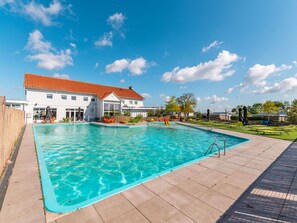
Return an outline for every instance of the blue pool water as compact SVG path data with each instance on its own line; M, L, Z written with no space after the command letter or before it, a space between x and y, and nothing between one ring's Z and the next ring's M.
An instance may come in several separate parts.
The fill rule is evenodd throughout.
M163 125L155 125L147 127L127 128L111 128L90 124L59 124L55 125L38 125L34 126L35 137L40 165L43 191L46 206L48 210L56 212L70 211L87 205L148 179L166 172L192 161L203 158L205 152L214 139L219 133L173 124L168 128ZM224 134L227 142L227 148L233 147L248 140Z

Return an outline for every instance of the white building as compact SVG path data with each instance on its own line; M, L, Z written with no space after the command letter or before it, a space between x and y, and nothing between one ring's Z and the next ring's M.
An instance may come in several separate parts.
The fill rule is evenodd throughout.
M44 118L45 116L46 107L49 106L53 116L58 121L62 121L62 119L70 117L75 121L77 121L80 113L81 119L88 121L99 119L103 116L106 115L112 116L118 114L122 114L125 112L129 112L132 117L141 114L146 118L148 108L144 108L144 98L131 88L122 88L95 84L56 78L30 74L25 74L24 83L27 105L25 109L26 111L26 119L27 123L38 122Z

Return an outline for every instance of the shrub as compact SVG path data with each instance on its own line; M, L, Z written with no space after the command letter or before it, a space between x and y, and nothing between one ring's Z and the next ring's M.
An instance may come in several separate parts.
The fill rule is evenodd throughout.
M72 121L72 118L70 117L68 118L62 118L63 122L68 123Z
M147 113L148 117L154 116L155 115L153 110L148 110Z
M124 112L123 115L126 116L130 117L131 115L131 113L129 112Z

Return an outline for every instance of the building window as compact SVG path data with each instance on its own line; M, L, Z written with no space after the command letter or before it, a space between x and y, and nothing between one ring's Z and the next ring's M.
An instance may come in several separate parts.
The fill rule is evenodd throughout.
M107 116L112 116L119 115L120 113L120 104L104 103L104 115Z
M133 101L130 101L130 104L133 104Z
M134 101L134 104L137 105L139 103L136 101Z
M67 109L66 107L66 118L71 118L72 120L73 121L84 120L84 109L81 109L79 112L79 109Z
M71 96L71 100L75 100L74 101L76 100L76 96Z
M46 94L46 98L49 99L53 99L53 94Z
M46 108L34 108L33 111L33 120L42 120L46 118ZM52 108L50 109L51 113L51 117L56 119L57 117L57 110L56 108Z
M95 102L95 98L94 97L90 100L93 102Z
M88 97L83 97L83 101L88 101Z
M63 100L67 100L67 95L61 95L61 99Z

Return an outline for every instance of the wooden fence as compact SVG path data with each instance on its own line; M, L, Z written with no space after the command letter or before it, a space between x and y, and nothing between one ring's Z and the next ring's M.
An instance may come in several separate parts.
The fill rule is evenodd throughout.
M1 177L3 171L10 156L14 148L16 142L21 132L21 131L25 124L24 115L24 111L19 110L15 109L5 106L5 99L4 97L0 97L0 175Z

